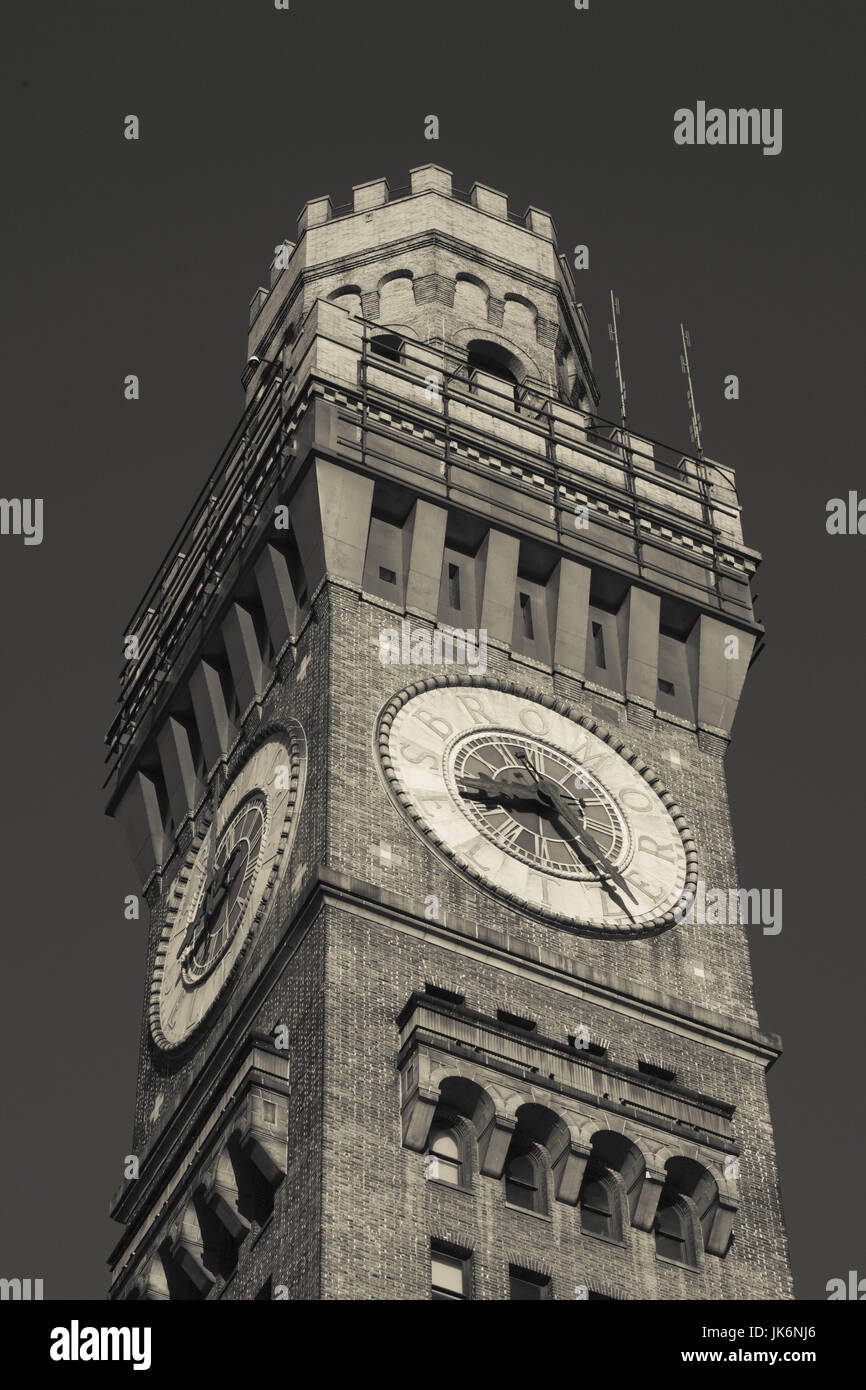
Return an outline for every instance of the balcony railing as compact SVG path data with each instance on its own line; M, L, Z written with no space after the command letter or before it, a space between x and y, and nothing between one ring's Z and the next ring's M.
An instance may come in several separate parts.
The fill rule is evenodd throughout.
M453 456L454 444L469 445L513 461L514 477L508 480L518 494L542 496L559 520L561 487L578 488L630 509L639 547L641 514L668 520L677 512L714 551L703 562L714 568L716 540L741 546L734 523L727 539L715 523L720 507L735 518L738 511L731 472L632 434L612 422L585 415L560 399L547 382L526 378L517 386L481 372L471 378L465 358L442 346L405 341L397 361L376 353L372 340L383 328L321 301L313 305L281 367L262 366L258 387L123 634L138 639L138 658L126 661L120 676L119 711L106 737L111 776L152 710L196 623L203 634L219 598L220 579L241 555L248 536L289 465L288 444L293 427L312 395L334 386L355 399L362 422L361 456L376 464L375 434L370 423L371 408L400 408L423 417L443 438L446 485L455 466L464 477L472 473L466 459Z

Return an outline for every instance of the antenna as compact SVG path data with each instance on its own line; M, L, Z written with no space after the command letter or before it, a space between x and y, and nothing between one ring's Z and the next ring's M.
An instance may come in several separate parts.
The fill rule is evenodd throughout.
M683 352L680 359L681 369L687 380L687 402L690 414L690 436L696 446L699 458L703 460L703 453L701 433L701 417L697 409L692 380L688 350L692 346L689 332L681 322L681 333Z
M608 326L609 336L615 347L615 373L619 387L622 428L625 429L627 417L627 391L622 369L617 319L621 316L620 301L611 290L610 294L611 310L611 320Z

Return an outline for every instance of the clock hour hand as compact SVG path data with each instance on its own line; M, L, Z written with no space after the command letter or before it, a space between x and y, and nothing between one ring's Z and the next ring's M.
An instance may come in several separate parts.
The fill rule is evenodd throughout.
M508 800L538 803L539 799L536 785L504 777L495 779L484 775L474 776L464 775L458 779L458 789L463 796L491 800Z

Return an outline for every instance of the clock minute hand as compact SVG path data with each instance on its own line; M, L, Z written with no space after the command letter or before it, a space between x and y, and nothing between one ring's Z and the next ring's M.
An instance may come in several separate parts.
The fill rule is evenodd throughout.
M580 832L580 839L581 843L595 860L600 868L619 888L621 894L625 895L637 905L637 900L626 881L609 860L590 832L583 827Z
M637 907L638 901L623 877L609 860L591 834L573 814L568 806L559 795L552 796L560 818L575 836L579 850L583 851L595 870L604 881L608 890L616 893L629 917L634 918L626 899L630 899Z
M520 758L535 779L540 791L552 803L560 818L573 835L579 847L594 861L593 866L600 876L611 881L621 899L627 897L637 905L637 900L626 882L607 858L593 837L567 803L558 784L537 771L526 753ZM634 920L626 902L624 908Z

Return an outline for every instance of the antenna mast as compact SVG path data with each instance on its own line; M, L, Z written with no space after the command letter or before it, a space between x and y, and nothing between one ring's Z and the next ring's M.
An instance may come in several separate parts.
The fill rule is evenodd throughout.
M620 302L612 290L610 294L611 310L611 320L608 326L609 336L615 347L615 372L619 389L622 426L625 430L627 418L627 391L622 369L617 319L621 316Z
M697 409L691 374L688 350L692 345L689 332L681 322L681 334L683 350L681 357L681 369L687 380L687 402L690 414L690 436L696 446L699 459L703 460L703 453L701 433L701 418Z

